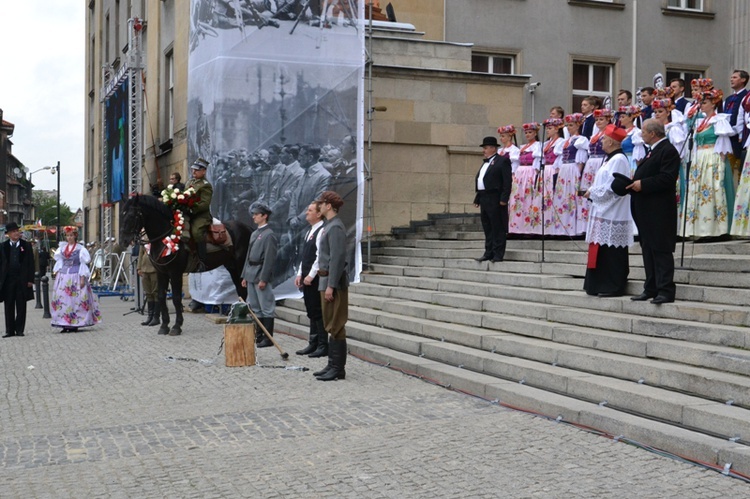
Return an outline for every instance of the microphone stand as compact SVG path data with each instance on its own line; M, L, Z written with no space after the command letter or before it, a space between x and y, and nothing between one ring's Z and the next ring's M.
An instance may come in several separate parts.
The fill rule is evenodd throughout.
M689 187L690 183L689 178L692 161L694 131L698 120L697 117L688 131L688 136L682 146L680 153L684 150L685 146L688 145L687 160L685 164L685 199L683 200L682 215L683 220L682 229L681 253L680 260L680 265L675 269L682 270L692 270L692 268L684 266L684 262L687 218L687 207Z
M541 263L545 263L545 201L544 196L545 174L545 163L544 146L546 131L546 127L542 126L542 140L540 143L541 158L540 156L540 176L541 180L540 184L541 202L542 229L541 248Z

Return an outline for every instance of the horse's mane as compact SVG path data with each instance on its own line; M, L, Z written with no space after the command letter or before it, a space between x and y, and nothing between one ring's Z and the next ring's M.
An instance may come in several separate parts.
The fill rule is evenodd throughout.
M153 196L149 195L139 195L132 200L137 200L137 204L155 211L170 221L173 215L172 210L159 199Z

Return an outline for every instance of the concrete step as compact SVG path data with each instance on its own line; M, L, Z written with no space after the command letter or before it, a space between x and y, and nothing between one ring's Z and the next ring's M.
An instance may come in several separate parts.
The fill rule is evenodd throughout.
M348 339L348 346L350 353L380 364L387 365L457 390L464 391L507 406L546 415L550 418L594 428L611 435L631 440L673 453L720 466L732 462L732 469L746 474L750 472L750 448L742 443L697 432L679 425L651 419L621 411L613 402L627 403L628 399L635 403L649 394L634 382L635 388L619 383L612 383L612 387L617 390L617 396L606 404L593 403L563 394L548 391L515 381L503 380L491 375L462 368L356 339ZM670 413L666 407L659 409L667 415L691 424L704 425L703 417L710 416L709 422L718 417L722 423L743 425L742 412L726 410L727 406L719 408L716 404L707 403L687 406L684 415L679 415L677 409ZM590 377L574 378L569 391L589 390ZM276 329L298 334L303 331L299 325L278 320ZM430 348L438 348L442 344L432 341ZM596 385L610 389L605 381Z
M483 283L460 279L444 279L425 277L362 275L362 284L355 286L355 292L388 296L385 292L374 288L381 287L386 290L410 288L445 293L455 293L465 296L495 298L544 305L552 305L573 308L626 313L642 316L654 317L738 326L747 326L750 322L750 314L746 306L727 305L695 301L687 301L685 296L673 304L657 307L638 302L633 302L627 297L599 299L587 295L582 291L570 288L576 285L580 286L580 281L569 279L561 282L570 286L553 289L544 287L541 279L536 278L520 283L515 281L523 280L512 274L503 275L492 273L492 282ZM488 311L501 309L503 305L492 305L483 308ZM633 292L640 292L642 285L634 283ZM428 296L427 300L435 303L439 301Z

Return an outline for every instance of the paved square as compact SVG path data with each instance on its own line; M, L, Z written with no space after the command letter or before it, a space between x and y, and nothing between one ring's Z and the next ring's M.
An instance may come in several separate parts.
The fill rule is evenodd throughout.
M77 334L59 334L29 301L27 337L0 339L0 498L135 497L215 498L234 497L639 497L742 497L750 494L749 484L537 417L512 411L349 357L346 380L325 383L315 380L311 373L273 367L285 365L274 347L258 351L258 362L268 367L225 368L223 352L217 356L223 329L201 315L187 314L182 337L157 336L157 327L140 327L143 315L126 314L134 304L115 297L100 298L105 323ZM325 361L293 355L305 342L282 334L276 337L291 357L287 364L319 369ZM207 361L173 360L169 358L187 358Z

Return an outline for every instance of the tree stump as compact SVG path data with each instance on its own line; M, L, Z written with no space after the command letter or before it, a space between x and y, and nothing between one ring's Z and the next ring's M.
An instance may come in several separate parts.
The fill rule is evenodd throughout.
M230 367L239 367L251 365L255 365L256 361L255 352L255 328L253 323L238 323L236 324L225 324L224 329L225 366Z

